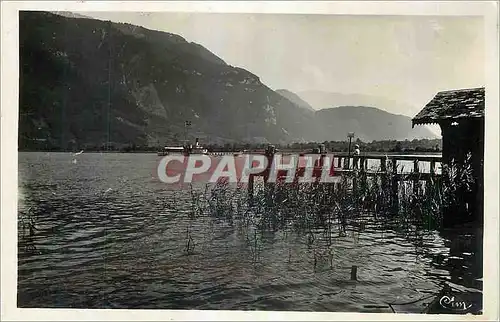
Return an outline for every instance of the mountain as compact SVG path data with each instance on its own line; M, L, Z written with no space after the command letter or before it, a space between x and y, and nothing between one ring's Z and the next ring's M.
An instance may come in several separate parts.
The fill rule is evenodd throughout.
M92 19L91 17L75 13L66 11L52 11L49 13L52 13L61 16L69 18L81 18Z
M407 103L388 99L383 97L361 94L346 94L333 92L317 91L301 91L297 95L316 110L329 109L337 107L359 107L349 111L345 110L342 115L348 114L352 114L348 119L355 119L360 122L364 119L363 123L367 122L368 127L362 127L367 131L365 136L376 140L377 137L396 139L431 138L436 138L439 136L427 126L418 126L411 130L411 119L407 116L400 115L402 111L409 115L415 115L420 109ZM365 117L365 114L373 115L381 127L385 124L393 124L386 128L388 131L381 129L375 129L375 126L370 126L370 119ZM323 120L323 113L319 113L319 120ZM336 111L331 115L337 115L340 111ZM370 129L375 132L367 130Z
M328 137L345 138L348 132L355 132L355 136L365 142L373 140L385 140L390 139L397 140L429 138L436 138L436 136L425 127L416 127L412 129L411 124L411 118L406 116L392 114L373 107L357 106L339 106L341 107L323 109L316 112L316 118L321 125L320 125L328 135L323 138L328 141Z
M182 143L186 137L190 140L199 136L202 143L221 144L235 142L283 143L325 140L344 140L347 131L357 131L369 140L381 138L404 138L413 132L408 118L397 116L375 109L370 110L373 116L366 118L365 108L350 108L343 114L333 109L313 113L301 99L289 91L275 92L260 81L259 77L244 69L228 65L225 61L201 45L191 42L176 34L151 30L133 25L92 19L66 14L21 11L19 15L20 71L19 128L19 149L46 148L77 149L90 147L153 146ZM388 122L394 124L392 132L387 129ZM186 130L184 121L190 121L192 125Z
M277 89L276 92L289 100L299 106L303 108L312 112L316 111L315 110L315 109L310 106L307 102L302 99L296 94L292 92L285 89Z
M412 129L411 122L411 118L401 115L393 114L369 104L377 104L382 107L393 106L397 103L383 98L365 95L359 95L332 93L317 91L301 92L301 94L308 98L311 103L320 106L328 101L339 103L343 101L362 101L366 103L366 106L339 106L332 108L325 108L319 109L315 112L316 126L322 129L322 133L318 141L331 140L336 137L336 140L343 140L348 132L356 131L356 136L364 141L394 139L399 140L429 138L436 138L436 135L430 131L425 127L420 126ZM311 112L316 110L298 95L285 89L280 89L275 91L299 106ZM400 108L405 105L395 105Z
M415 114L420 110L417 108L409 104L388 99L383 97L361 94L346 94L334 92L316 91L302 91L297 93L300 98L305 101L316 110L341 106L368 106L377 108L395 114L401 114L401 110L411 115Z
M45 12L20 12L20 116L19 143L21 148L43 143L47 145L62 148L127 144L152 145L182 142L185 134L184 121L191 120L192 126L188 132L189 139L199 136L210 142L257 141L288 142L314 138L314 116L306 113L299 107L261 83L259 77L243 69L231 66L202 46L171 33L161 32L127 24L81 18L73 18Z

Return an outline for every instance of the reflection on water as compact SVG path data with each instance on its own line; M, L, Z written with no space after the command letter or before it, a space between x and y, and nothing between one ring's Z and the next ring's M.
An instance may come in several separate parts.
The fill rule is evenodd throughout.
M432 232L418 238L407 237L394 228L383 226L373 220L367 220L363 227L349 226L347 234L334 237L332 253L324 254L307 246L306 237L282 232L269 232L255 237L231 222L206 216L189 219L191 196L189 191L180 191L164 185L153 177L158 158L155 154L116 154L84 153L76 157L68 153L19 153L19 225L18 307L207 309L350 311L386 311L381 304L410 302L439 291L443 282L449 282L458 287L481 290L482 258L477 252L482 240L481 234L472 230L449 231L440 234ZM406 312L421 312L425 303L418 302L397 308ZM350 281L351 265L358 265L358 281ZM188 227L192 252L187 256ZM259 257L254 261L256 249Z

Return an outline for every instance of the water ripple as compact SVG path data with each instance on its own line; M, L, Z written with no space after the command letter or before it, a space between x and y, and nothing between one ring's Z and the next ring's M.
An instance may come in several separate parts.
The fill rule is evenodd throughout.
M213 219L207 216L189 220L191 197L189 193L169 188L151 178L158 157L153 154L113 154L85 153L80 155L78 164L72 164L68 153L20 153L19 177L20 211L19 237L18 306L24 307L210 309L356 311L370 311L366 305L411 300L438 290L443 280L481 289L479 261L472 248L464 246L467 241L473 245L476 237L471 233L462 238L458 246L450 242L454 236L443 237L436 233L426 236L418 249L410 239L375 222L366 221L364 228L351 227L345 236L335 236L332 240L332 260L310 249L302 236L267 233L259 238L258 261L252 260L254 251L245 233L220 219ZM34 236L22 235L22 217L30 209L37 225ZM186 255L187 231L188 227L194 244L193 254ZM358 266L358 281L350 281L351 265ZM317 241L326 241L326 236L318 234ZM417 313L422 307L412 307Z

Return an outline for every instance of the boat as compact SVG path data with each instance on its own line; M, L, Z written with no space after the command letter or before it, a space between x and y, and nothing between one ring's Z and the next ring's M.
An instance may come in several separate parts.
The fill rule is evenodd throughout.
M205 148L199 144L199 142L198 138L196 138L195 145L176 146L172 147L167 147L169 146L164 147L161 151L157 151L159 156L164 156L172 154L182 154L186 155L199 154L208 154L208 149Z
M186 147L169 147L167 146L162 149L163 150L158 151L158 156L164 156L172 154L184 154L185 148Z
M208 154L208 149L201 147L193 147L189 150L188 154Z
M190 145L187 148L185 152L186 155L197 154L208 154L208 149L207 149L200 145L198 137L197 139L196 137L194 146Z

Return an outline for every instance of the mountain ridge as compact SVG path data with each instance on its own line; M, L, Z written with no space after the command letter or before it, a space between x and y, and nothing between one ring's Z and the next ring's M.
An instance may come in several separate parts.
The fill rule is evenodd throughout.
M195 136L212 143L238 142L285 143L337 139L316 115L263 84L258 76L242 68L231 66L203 46L189 41L178 35L127 24L77 17L67 17L46 12L19 12L20 59L19 148L54 147L65 149L89 146L110 146L131 145L152 146L166 144L181 144L185 138L192 140ZM187 119L193 126L187 132L183 125ZM341 127L338 120L332 121ZM411 132L409 127L403 133Z
M341 106L369 106L377 108L395 115L411 116L412 115L401 114L401 111L413 111L417 109L416 107L405 102L401 102L383 97L358 93L346 93L332 92L317 90L309 90L305 91L300 91L295 94L305 101L316 110Z
M288 99L297 105L303 108L312 112L316 111L310 104L305 101L298 95L288 90L284 89L278 89L274 91L276 92L284 97Z
M426 127L411 127L411 118L403 115L397 115L374 107L366 106L340 106L331 108L322 109L316 112L317 120L322 123L327 132L333 136L338 137L346 136L347 132L355 132L357 138L359 138L363 141L367 142L375 140L384 140L389 137L396 140L431 138L435 138L438 136L432 134ZM341 124L344 126L340 127L336 124Z

